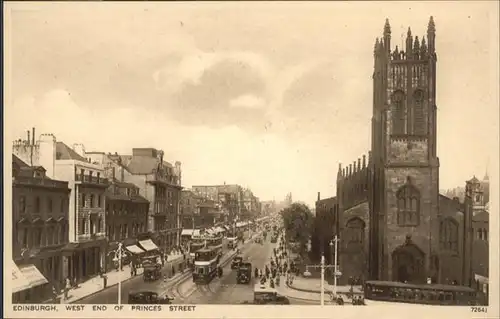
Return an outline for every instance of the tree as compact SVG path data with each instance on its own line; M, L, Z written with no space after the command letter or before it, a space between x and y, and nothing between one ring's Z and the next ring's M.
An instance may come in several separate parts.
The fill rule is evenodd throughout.
M297 243L299 247L299 252L301 256L304 256L307 250L307 245L313 231L314 223L314 216L307 205L300 203L293 203L292 205L282 210L281 214L286 234L286 237L288 241Z

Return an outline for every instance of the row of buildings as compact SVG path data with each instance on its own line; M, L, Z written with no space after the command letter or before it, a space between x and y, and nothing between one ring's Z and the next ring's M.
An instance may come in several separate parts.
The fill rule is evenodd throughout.
M250 220L262 215L264 212L259 198L255 196L251 190L236 184L230 185L225 183L222 185L198 186L194 186L190 189L183 190L181 196L181 205L182 229L194 229L207 228L222 224L230 224L242 220Z
M339 254L341 276L338 282L345 283L351 278L426 283L428 278L437 283L451 283L473 286L479 282L487 284L488 264L489 185L487 176L482 182L475 178L466 182L464 201L439 194L439 159L437 155L436 76L435 24L432 16L428 22L427 37L414 37L408 28L405 48L391 47L391 25L386 21L382 37L376 40L374 50L373 93L371 151L346 167L338 166L335 197L321 199L319 193L316 205L316 230L312 249L318 254L324 253L327 259L334 257L329 244L335 235L340 237Z
M88 152L82 144L75 144L70 147L51 134L43 134L35 141L35 128L25 138L13 141L12 172L12 248L13 264L20 274L27 273L36 281L28 287L14 284L13 299L18 302L29 301L36 302L46 298L53 288L61 289L66 278L78 284L108 270L114 266L113 253L121 242L132 253L145 252L154 250L166 255L180 245L181 229L210 227L221 221L248 219L260 213L260 203L250 190L236 185L210 186L197 186L190 190L183 190L181 162L172 164L165 160L163 151L152 148L133 148L131 156L99 152ZM216 197L210 196L202 191L214 188L219 190Z

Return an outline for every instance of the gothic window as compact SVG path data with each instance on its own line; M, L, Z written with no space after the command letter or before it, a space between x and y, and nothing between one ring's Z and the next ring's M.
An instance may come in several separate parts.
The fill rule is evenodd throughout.
M458 224L453 220L448 218L440 223L440 243L441 249L453 251L458 252Z
M393 95L391 99L392 107L392 118L393 134L406 134L405 123L406 112L405 97L403 91L396 91Z
M364 241L364 232L365 224L362 219L356 217L351 219L347 222L346 229L347 230L345 239L346 241L347 246L358 245L362 245Z
M422 135L426 134L426 125L424 107L424 93L422 90L418 90L414 93L413 102L413 133L416 135Z
M397 222L399 226L415 226L419 225L419 221L420 195L417 189L411 184L407 183L407 184L400 188L397 193Z

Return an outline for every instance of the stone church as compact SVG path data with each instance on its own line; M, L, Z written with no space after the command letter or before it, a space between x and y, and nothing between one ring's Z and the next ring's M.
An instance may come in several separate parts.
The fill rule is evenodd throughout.
M391 46L391 29L388 19L385 24L382 38L375 40L374 53L372 136L371 150L368 157L364 156L346 167L339 166L337 177L336 211L335 222L331 234L338 233L341 241L339 246L340 284L349 282L349 278L424 283L430 278L433 282L466 285L472 285L471 255L472 243L472 200L477 190L473 181L467 182L465 200L461 202L439 194L439 160L436 149L437 132L436 75L437 58L435 45L436 33L434 21L431 16L428 24L426 37L414 36L409 28L407 34L405 47ZM332 250L328 249L330 256L326 258L332 260Z

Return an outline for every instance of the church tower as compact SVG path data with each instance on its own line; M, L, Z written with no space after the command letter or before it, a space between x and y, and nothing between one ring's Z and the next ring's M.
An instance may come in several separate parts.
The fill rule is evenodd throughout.
M372 168L373 180L370 191L370 247L369 266L371 279L416 282L425 282L432 271L432 260L438 249L438 219L439 162L436 152L436 79L435 24L431 16L427 29L427 37L414 36L410 28L407 32L405 47L391 46L391 26L386 19L382 37L375 41L374 52L372 135Z

